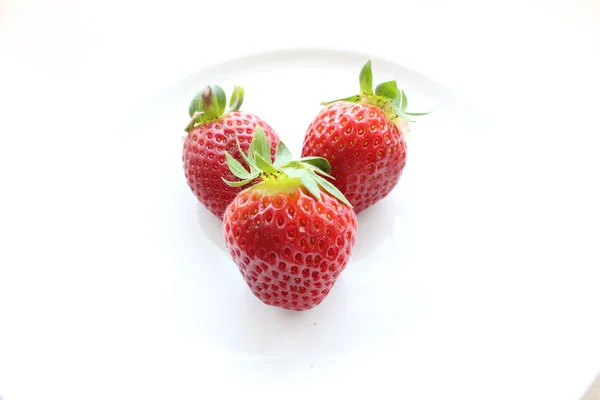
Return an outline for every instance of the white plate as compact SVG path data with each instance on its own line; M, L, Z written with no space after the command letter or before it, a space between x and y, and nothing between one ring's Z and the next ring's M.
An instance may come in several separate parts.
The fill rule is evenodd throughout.
M243 108L264 118L298 156L304 131L324 100L355 93L358 87L358 72L369 55L334 51L294 50L256 55L219 64L182 80L141 109L127 129L133 154L127 196L137 221L127 243L146 259L124 269L136 290L126 292L127 299L134 292L148 316L129 327L146 338L152 357L163 357L163 367L132 361L142 380L150 379L169 392L175 385L178 398L194 398L213 386L223 393L253 391L280 394L292 385L295 394L309 393L320 383L318 391L380 393L392 392L409 399L434 399L442 396L476 398L501 378L517 381L538 359L513 348L512 339L529 341L546 328L545 321L507 341L517 325L528 325L526 309L536 304L514 278L528 274L520 262L514 263L510 252L497 254L503 243L515 250L517 243L506 237L513 217L519 219L519 208L512 206L504 184L503 145L496 142L468 103L438 83L394 63L373 57L374 81L379 82L395 78L407 92L413 109L436 109L430 116L419 118L408 138L408 163L399 185L388 198L360 215L358 238L351 262L326 300L312 311L296 313L265 306L250 293L224 247L220 223L198 203L185 183L180 159L182 127L187 123L187 106L192 96L206 84L220 84L229 91L236 84L247 90ZM489 398L512 398L525 390L516 384L500 387ZM528 348L538 353L535 341Z
M400 183L389 197L360 215L358 238L350 263L326 300L312 311L296 313L265 306L250 293L224 246L220 222L199 204L185 183L181 162L183 128L187 122L187 107L192 96L207 84L221 84L228 92L235 84L245 88L244 109L262 117L275 129L295 154L299 155L304 132L324 100L352 94L358 91L358 72L369 56L335 51L298 50L256 55L220 64L187 78L158 96L135 116L130 133L137 153L144 155L142 165L133 169L132 181L138 184L130 200L137 202L140 221L152 224L132 233L152 262L138 267L146 282L140 287L156 308L162 305L163 314L154 322L170 332L166 338L182 347L181 365L168 367L187 370L193 364L199 370L216 362L234 367L229 373L251 386L276 373L282 384L324 374L339 378L352 373L373 373L379 369L359 361L366 357L374 361L385 353L385 357L377 363L394 360L393 372L409 371L428 358L437 335L419 331L424 321L433 321L432 313L444 305L445 285L465 286L456 271L467 271L472 265L433 262L455 242L445 237L450 224L455 224L471 202L452 195L450 187L461 187L467 181L451 182L449 169L463 171L468 160L456 160L451 150L472 136L480 122L461 99L445 90L443 86L399 65L376 58L372 59L375 82L381 82L395 78L408 94L412 109L426 110L435 108L435 112L415 123L408 141L408 164ZM425 370L405 376L406 382L400 393L425 394L422 388L414 387L416 377L424 378ZM214 368L210 382L219 381L224 376ZM457 202L464 203L453 213L443 215ZM449 136L446 126L452 126L458 137ZM196 382L183 380L183 384L194 386ZM436 355L428 362L439 364ZM447 332L439 331L440 337L447 337Z
M489 127L475 110L482 109L442 85L396 63L368 54L319 50L288 50L230 60L196 72L141 106L126 126L113 126L121 135L94 136L98 149L108 149L98 168L103 175L90 174L97 192L86 193L92 206L80 215L82 229L99 230L85 250L72 249L86 266L78 272L74 261L62 276L60 266L42 274L54 289L48 289L40 277L36 291L48 295L48 310L39 311L37 302L16 310L14 322L28 309L38 313L34 322L19 324L44 335L21 336L23 329L7 331L18 345L5 359L18 360L23 348L29 349L31 359L45 361L23 370L72 399L97 390L87 398L193 399L231 395L295 398L318 395L388 397L424 400L444 398L479 399L572 398L592 376L580 377L571 366L577 360L580 370L593 371L593 358L579 356L592 351L598 324L581 316L592 311L597 299L588 273L595 260L583 257L589 248L567 237L558 239L545 221L561 200L547 201L547 186L528 192L536 169L511 141L499 141L496 120ZM187 107L192 96L207 84L220 84L228 93L236 84L246 88L243 109L263 117L298 156L304 131L320 107L318 102L352 94L358 91L358 72L368 57L372 57L375 83L396 78L416 110L436 109L431 115L419 118L407 140L408 160L402 179L391 195L359 216L358 240L351 261L324 303L309 311L297 313L266 306L252 296L225 249L218 220L200 206L185 182L181 161L183 127L188 123ZM5 370L23 381L12 382L13 393L33 393L20 369ZM578 248L574 265L549 269L551 261L564 260ZM521 151L530 150L538 136L520 136ZM562 227L573 227L563 216L553 220ZM62 361L57 370L52 360Z

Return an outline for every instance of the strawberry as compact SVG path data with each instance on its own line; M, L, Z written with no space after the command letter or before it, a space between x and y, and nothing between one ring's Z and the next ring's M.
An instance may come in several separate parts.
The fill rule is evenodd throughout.
M237 141L243 150L247 151L257 126L261 127L269 139L272 157L274 157L279 139L276 133L265 121L253 114L239 110L243 100L244 90L240 87L235 87L231 96L229 108L225 114L226 96L221 86L216 85L212 87L208 86L194 97L189 108L189 114L192 119L186 128L187 135L184 139L182 160L186 179L189 186L199 201L217 217L221 218L226 208L236 195L243 188L229 186L220 178L236 179L227 166L225 153L228 152L241 163L242 159L238 151Z
M398 89L396 81L381 83L373 92L371 61L369 60L362 69L359 76L360 94L335 101L320 103L325 106L308 126L303 143L302 156L317 156L326 158L331 164L331 174L335 179L334 184L346 197L353 206L357 214L387 196L398 183L406 163L406 145L404 137L409 131L410 116L424 115L428 113L412 113L406 111L407 99L403 90Z
M267 137L258 126L247 156L242 156L250 168L250 172L227 153L227 162L231 170L241 181L227 183L233 186L245 185L256 180L260 181L239 193L227 208L223 217L223 234L231 256L253 294L265 304L292 310L306 310L314 307L324 300L348 262L355 242L357 225L356 215L348 202L338 189L323 177L328 177L329 163L324 158L306 157L295 161L291 160L291 154L283 142L279 142L275 163L270 163Z

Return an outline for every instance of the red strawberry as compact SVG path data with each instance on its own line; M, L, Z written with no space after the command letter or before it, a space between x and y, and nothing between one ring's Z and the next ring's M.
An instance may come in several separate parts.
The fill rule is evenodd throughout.
M328 177L329 165L324 158L308 157L292 162L290 151L279 141L275 163L271 165L267 138L258 126L246 160L250 168L250 173L228 154L227 161L232 172L242 181L228 183L232 185L243 185L259 178L260 182L242 191L226 209L223 219L223 233L230 253L245 281L256 297L266 304L293 310L306 310L316 306L324 300L348 262L355 242L357 223L356 215L343 195L329 182L322 177Z
M319 112L306 131L303 145L302 156L317 156L327 158L331 165L331 174L335 179L334 184L349 200L357 214L387 196L398 183L406 163L406 144L403 137L409 132L410 116L423 115L427 113L411 113L406 111L407 101L404 91L399 89L395 81L381 83L373 92L371 63L369 59L360 73L360 94L336 101L321 103L327 106Z
M228 111L225 114L226 96L222 88L216 85L212 87L208 86L193 99L189 108L189 113L192 119L186 129L187 133L183 146L183 163L185 175L188 184L199 201L215 215L221 219L226 208L236 195L243 188L237 187L232 187L223 182L222 177L229 180L236 179L227 166L225 154L229 152L238 161L242 161L236 144L238 140L243 151L248 150L257 125L262 128L270 141L271 153L274 158L279 138L272 128L265 122L255 115L239 110L243 100L243 90L240 86L235 88L231 97Z

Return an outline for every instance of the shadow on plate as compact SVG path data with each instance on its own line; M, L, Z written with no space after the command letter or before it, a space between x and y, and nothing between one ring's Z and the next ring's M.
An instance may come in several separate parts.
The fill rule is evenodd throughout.
M300 357L345 355L371 346L381 341L398 336L398 332L410 324L420 311L420 304L413 304L418 297L407 282L400 282L397 291L384 290L375 292L365 284L360 284L360 279L346 280L342 275L324 301L313 309L301 312L296 312L265 305L250 292L229 255L225 254L220 258L197 254L201 261L182 267L177 293L177 312L187 331L206 342L250 356L279 357L284 356ZM350 289L349 282L354 285Z
M367 257L372 256L376 249L382 245L386 240L394 235L395 226L399 211L392 196L388 197L359 213L357 217L358 218L357 239L353 251L351 261L355 261Z
M199 226L202 228L207 239L213 243L216 247L225 251L226 249L225 241L223 236L222 227L222 221L219 219L207 209L198 201L197 204L197 218Z
M359 231L355 250L350 262L353 270L345 272L336 283L327 298L315 308L302 312L294 312L265 305L250 292L226 249L221 230L221 222L199 203L177 208L179 214L168 220L174 222L195 219L186 229L175 226L167 228L177 270L177 289L174 293L175 311L185 330L206 342L247 355L270 357L291 356L295 357L332 356L345 355L398 335L421 311L417 293L410 282L394 281L398 277L388 277L385 287L393 286L394 290L373 290L372 273L367 274L373 262L372 256L380 246L389 247L391 239L400 241L410 234L408 203L390 196L359 215ZM380 276L387 276L388 261L377 269ZM395 262L402 258L402 249L394 249L400 256Z

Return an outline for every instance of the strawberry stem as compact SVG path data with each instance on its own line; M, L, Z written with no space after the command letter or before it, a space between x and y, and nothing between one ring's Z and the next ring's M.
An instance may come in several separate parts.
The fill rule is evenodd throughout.
M371 60L368 60L361 70L359 76L359 81L361 93L364 95L373 95L373 81L371 64Z
M341 101L346 102L368 104L376 106L382 109L389 120L397 125L401 125L405 122L414 122L409 116L420 116L429 114L430 112L415 113L406 111L408 102L404 91L399 89L395 80L384 82L378 85L373 92L373 82L371 60L368 60L362 68L359 75L360 94L347 97L340 99L321 103L321 105L327 105ZM399 118L403 121L398 121Z
M204 123L220 119L224 115L227 105L227 98L223 89L217 85L212 86L207 86L201 91L196 94L191 101L188 110L191 120L185 128L186 133L195 126ZM244 89L236 85L232 93L227 113L239 110L243 102L244 94Z
M243 87L235 86L230 99L229 112L238 111L240 108L243 102L244 95L244 91Z
M262 181L256 185L267 185L264 187L279 187L281 191L283 187L292 187L304 186L317 200L321 200L321 192L325 191L346 205L352 207L343 194L324 177L333 179L329 174L331 167L327 159L319 157L305 157L298 160L293 160L290 152L283 142L279 140L275 161L271 163L270 147L268 139L261 127L257 125L255 133L247 154L242 151L238 144L238 148L244 161L250 168L250 172L228 153L226 153L226 161L230 170L240 181L229 181L222 178L224 182L231 186L242 186L252 182L258 178Z

